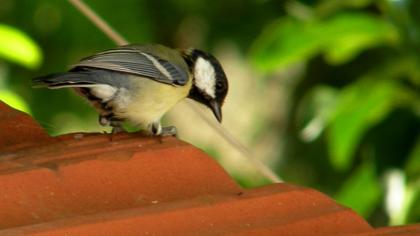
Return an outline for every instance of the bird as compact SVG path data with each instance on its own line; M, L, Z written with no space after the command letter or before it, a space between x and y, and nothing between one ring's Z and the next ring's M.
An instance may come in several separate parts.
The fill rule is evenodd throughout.
M128 122L154 136L176 135L177 131L175 126L162 127L161 122L162 116L184 98L188 98L205 106L211 110L218 121L222 122L222 107L228 92L228 80L220 62L210 53L195 48L185 49L174 49L158 44L129 44L100 52L82 59L71 67L67 72L55 73L35 78L32 81L34 87L45 87L50 89L71 88L90 102L99 113L99 125L112 127L112 133L120 132L124 130L122 126L124 122Z

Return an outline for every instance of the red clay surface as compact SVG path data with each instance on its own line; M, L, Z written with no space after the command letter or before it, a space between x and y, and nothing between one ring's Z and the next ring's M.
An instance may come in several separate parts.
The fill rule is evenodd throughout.
M367 235L420 235L420 225L385 228L374 230L359 216L349 209L338 204L323 194L311 189L285 184L277 184L255 189L246 190L239 187L217 163L200 150L175 138L155 138L134 134L120 134L111 136L103 134L73 134L50 138L31 118L0 103L0 196L0 235Z

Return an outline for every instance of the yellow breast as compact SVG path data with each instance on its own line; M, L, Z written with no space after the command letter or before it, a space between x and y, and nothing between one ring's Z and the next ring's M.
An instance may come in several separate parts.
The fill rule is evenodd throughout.
M128 96L119 96L115 102L112 102L116 105L114 112L117 117L125 119L136 125L144 128L151 123L160 120L163 115L181 100L187 97L191 87L191 78L185 86L174 86L162 83L149 79L143 79L138 77L133 80L136 88L132 91L125 91ZM124 91L120 92L124 94ZM125 99L127 101L121 101Z

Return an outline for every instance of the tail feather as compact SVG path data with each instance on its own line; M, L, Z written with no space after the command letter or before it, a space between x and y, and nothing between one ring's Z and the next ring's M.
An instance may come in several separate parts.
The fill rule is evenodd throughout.
M32 80L33 86L37 88L42 87L54 88L69 87L84 87L98 83L97 79L92 74L85 71L81 71L79 72L75 72L57 73L35 78Z
M33 87L47 87L53 89L57 88L72 87L92 87L98 85L109 85L115 87L129 87L130 81L129 77L125 74L111 71L104 70L83 68L84 69L75 68L79 70L73 70L68 72L62 73L51 74L46 76L34 78L32 81L33 83Z

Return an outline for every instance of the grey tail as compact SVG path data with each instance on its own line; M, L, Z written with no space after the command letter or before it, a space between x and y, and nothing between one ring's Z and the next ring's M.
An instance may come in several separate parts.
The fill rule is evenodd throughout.
M88 87L98 82L97 77L88 71L77 71L73 72L71 71L64 73L57 73L35 78L32 81L33 87L37 88L44 87L52 88L75 87Z

